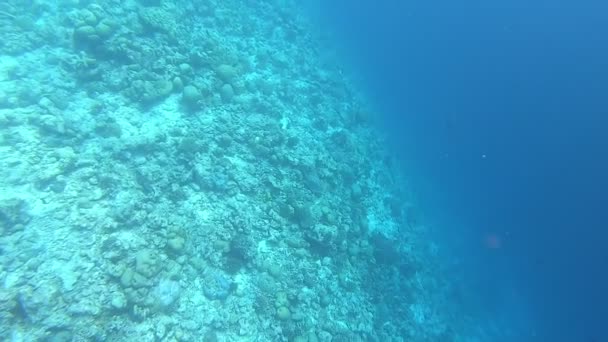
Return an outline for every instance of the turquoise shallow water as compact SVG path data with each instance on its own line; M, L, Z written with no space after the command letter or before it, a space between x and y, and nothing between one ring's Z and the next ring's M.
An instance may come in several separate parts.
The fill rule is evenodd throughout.
M426 172L417 152L425 141L415 122L385 120L396 111L388 97L400 97L380 88L361 65L366 60L347 55L353 47L323 17L330 10L287 0L239 1L136 0L64 1L4 1L0 5L0 235L0 341L421 341L538 341L528 301L506 270L502 231L491 230L480 235L464 220L454 220L454 213L470 214L442 195L460 190ZM347 14L331 23L349 21ZM379 83L392 85L390 76ZM490 264L492 272L478 272Z

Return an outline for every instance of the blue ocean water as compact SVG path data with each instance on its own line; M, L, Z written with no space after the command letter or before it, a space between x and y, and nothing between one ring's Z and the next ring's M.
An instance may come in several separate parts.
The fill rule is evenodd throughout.
M437 224L437 238L451 249L446 258L456 261L469 290L474 289L482 315L497 322L505 332L511 329L521 335L497 338L506 341L608 341L605 329L608 320L607 234L608 114L608 49L605 43L608 27L606 2L597 1L467 1L334 1L319 3L313 9L327 30L332 31L351 67L361 74L361 82L382 112L380 122L390 137L393 152L399 155L404 172L411 176L427 212Z

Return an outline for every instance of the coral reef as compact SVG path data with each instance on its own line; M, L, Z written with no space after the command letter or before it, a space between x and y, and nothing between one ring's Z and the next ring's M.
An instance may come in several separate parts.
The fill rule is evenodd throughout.
M271 1L168 0L28 1L6 0L0 6L0 174L0 341L452 341L444 338L474 329L443 306L452 291L452 284L444 280L433 253L429 252L425 224L402 176L387 166L382 132L367 119L374 111L338 59L328 57L337 53L293 0Z

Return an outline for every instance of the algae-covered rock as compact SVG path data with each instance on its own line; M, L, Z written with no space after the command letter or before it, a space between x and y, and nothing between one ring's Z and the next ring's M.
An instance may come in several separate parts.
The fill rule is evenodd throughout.
M173 84L171 81L163 80L156 81L146 81L144 91L142 95L142 101L146 103L151 103L157 101L166 97L170 95L173 90Z
M309 228L314 225L314 219L310 206L306 205L298 205L294 207L294 218L297 223L303 228Z
M190 137L185 137L180 141L176 147L177 151L180 153L188 155L193 155L198 152L207 152L207 146L203 144L203 142L199 138L188 136Z
M234 67L230 65L226 64L221 64L215 68L215 71L219 79L226 83L229 83L233 81L237 74L237 69Z
M181 63L179 66L179 71L181 75L187 76L191 76L193 73L194 72L192 67L189 64L185 63Z
M281 291L282 292L277 292L275 300L275 306L278 307L285 306L285 307L289 306L289 302L288 297L286 293Z
M309 331L308 338L308 342L318 342L318 339L316 335L312 330L310 333Z
M133 287L134 288L139 288L146 287L150 285L150 281L145 277L143 275L136 272L131 269L126 269L120 277L120 281L121 285L125 288Z
M165 277L169 279L179 279L183 269L182 265L177 261L171 260L172 259L168 260L164 268L163 275ZM184 257L183 261L185 262L186 260ZM180 257L179 260L183 260Z
M78 20L77 24L84 25L94 25L97 23L98 19L96 15L91 11L87 9L82 9L82 10L78 12Z
M202 99L202 95L198 88L194 86L190 85L183 87L182 97L182 101L187 107L191 108L195 108L199 106L199 101L203 100Z
M122 310L126 308L127 304L127 299L125 295L121 292L114 292L113 294L112 292L112 297L110 303L113 309L118 310Z
M114 28L109 21L102 21L96 25L95 28L96 34L101 37L104 38L111 36L114 31Z
M182 236L177 236L172 238L167 241L167 245L170 249L171 251L176 252L182 252L183 249L185 244L185 240Z
M266 265L266 269L270 275L271 275L276 279L278 279L283 273L283 271L279 265L275 263L269 263Z
M158 80L154 81L144 80L134 80L126 91L126 95L135 101L139 101L145 105L150 105L170 95L173 90L173 82L168 80Z
M220 95L222 99L222 101L226 102L230 102L233 98L234 96L234 92L233 87L229 84L225 84L221 87L220 91Z
M172 81L173 85L173 89L177 91L183 90L184 84L183 85L183 80L179 77L175 77Z
M131 269L125 269L120 277L120 282L123 287L128 288L126 287L131 287L134 273Z
M177 226L170 226L167 230L167 246L170 251L178 254L183 252L185 244L184 230Z
M213 242L213 246L216 251L220 253L228 253L230 250L230 244L228 241L222 240L216 240Z
M140 251L136 254L136 258L135 271L147 277L150 277L154 275L159 271L160 265L158 255L150 250L146 249Z
M85 49L92 52L96 51L100 52L99 46L115 32L118 24L112 20L106 19L101 19L104 15L102 10L100 10L95 13L87 9L83 9L78 14L76 20L75 18L73 37L75 47L79 49ZM100 53L98 57L103 56Z
M175 16L170 12L161 7L141 7L138 13L138 16L143 26L151 30L153 30L168 33L175 31Z
M276 315L277 313L277 318L284 321L284 320L288 320L291 318L291 314L290 310L286 307L284 306L280 306L282 307L277 308Z
M205 272L204 276L204 287L203 292L206 297L211 300L225 300L230 294L234 288L233 284L232 279L219 270L214 270L210 269Z
M104 122L100 122L96 124L95 129L95 133L102 137L106 138L113 137L120 137L122 134L122 130L121 126L117 122L111 121L108 121Z
M164 80L159 80L161 81L156 81L154 85L157 91L158 97L160 98L169 96L172 93L173 89L173 83L172 81Z
M232 139L229 134L223 133L217 139L218 146L222 147L223 148L228 148L232 143Z
M89 43L94 42L100 39L100 38L97 34L95 27L88 25L77 27L74 32L74 37L75 43Z
M26 209L26 202L21 199L12 198L10 199L5 199L0 201L0 235L17 231L23 229L25 224L26 224L30 221L31 217Z
M132 287L137 288L148 287L152 284L150 284L150 280L138 273L134 273L132 279Z

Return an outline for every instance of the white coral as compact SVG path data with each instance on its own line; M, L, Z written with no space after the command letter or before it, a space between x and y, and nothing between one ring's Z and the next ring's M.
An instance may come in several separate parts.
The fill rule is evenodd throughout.
M157 304L160 308L165 309L169 307L177 300L179 296L181 291L178 282L166 279L162 279L159 283L153 290L153 295L155 299Z

